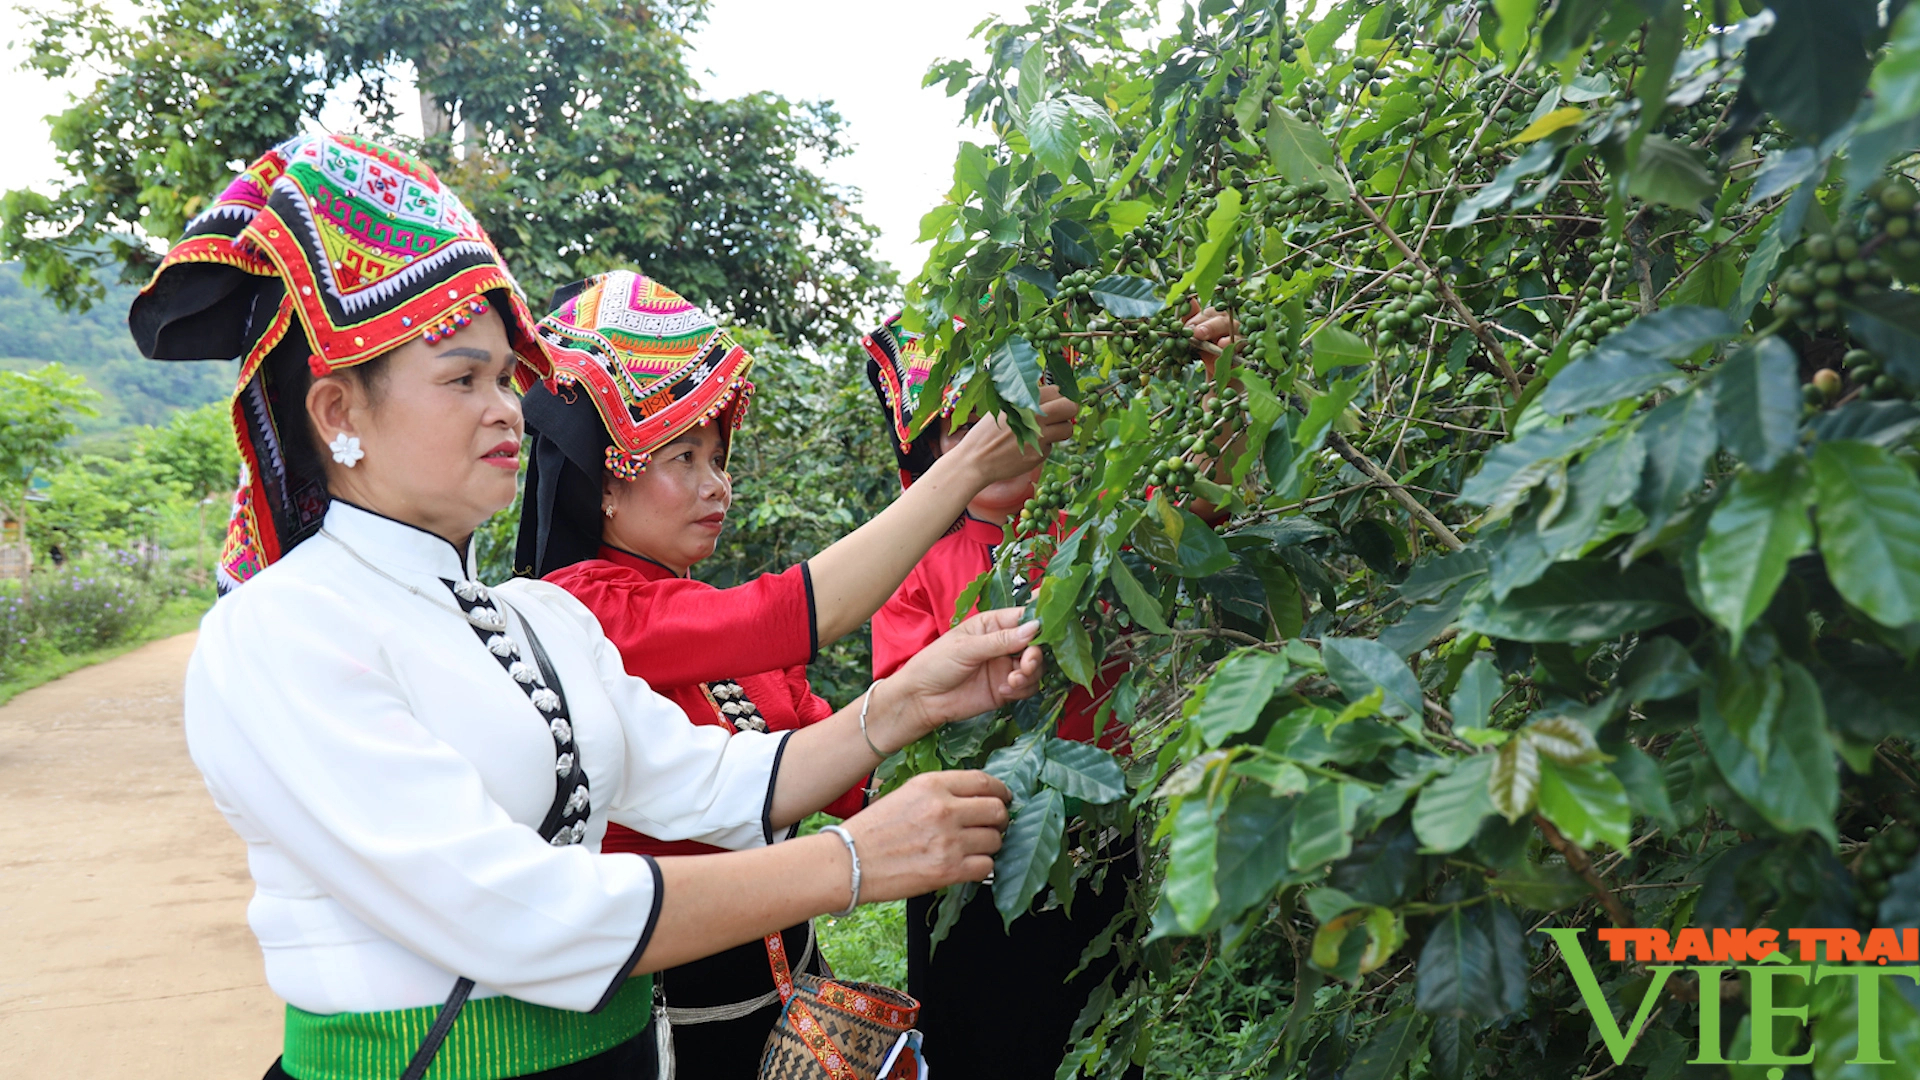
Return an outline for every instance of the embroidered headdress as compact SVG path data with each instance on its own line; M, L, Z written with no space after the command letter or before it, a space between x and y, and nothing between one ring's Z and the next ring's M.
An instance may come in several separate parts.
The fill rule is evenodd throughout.
M325 485L289 470L264 361L278 351L300 352L316 377L374 359L418 337L438 340L492 307L500 313L520 364L514 378L523 391L548 373L548 359L533 332L533 319L494 245L456 196L421 161L374 143L342 135L302 135L271 149L239 176L189 225L130 309L129 326L143 355L156 360L241 359L232 415L244 466L218 571L222 587L231 589L316 531L326 510Z
M601 472L632 480L645 470L654 452L694 426L719 422L730 432L742 423L753 387L746 377L753 358L706 311L642 274L620 269L560 289L537 330L554 361L552 384L530 390L523 403L531 449L515 563L515 573L537 576L597 555L601 533Z
M899 466L903 488L921 476L938 456L938 425L929 424L916 439L909 430L937 356L923 348L924 336L901 327L898 313L863 338L861 342L868 354L867 374L887 421ZM938 416L950 415L965 385L944 387Z

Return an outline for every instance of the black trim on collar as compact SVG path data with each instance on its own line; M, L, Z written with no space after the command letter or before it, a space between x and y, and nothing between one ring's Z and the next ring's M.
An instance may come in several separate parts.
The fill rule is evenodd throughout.
M771 767L763 809L762 819L763 833L766 843L770 845L776 842L771 817L772 806L782 760L793 731L782 732L782 737Z
M640 854L652 875L654 886L651 908L646 923L635 948L626 961L617 971L607 990L588 1013L595 1014L605 1009L623 986L644 953L656 929L662 908L664 889L663 879L656 861L651 855Z
M467 556L471 546L471 536L469 536L469 549L465 550L439 534L411 523L390 516L338 496L330 496L330 500L364 513L414 530L448 545L454 552L464 575L469 579L476 579L475 567L469 565Z
M602 540L602 546L667 570L677 578L690 579L690 572L677 571L660 561L615 545Z
M809 635L809 665L818 659L820 648L816 601L809 563L803 562L801 566L801 574L804 585Z

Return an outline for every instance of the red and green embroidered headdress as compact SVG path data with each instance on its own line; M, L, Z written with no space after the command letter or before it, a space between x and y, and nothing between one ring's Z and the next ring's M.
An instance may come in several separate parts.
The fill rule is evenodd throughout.
M937 356L924 348L924 336L901 327L898 313L861 339L868 356L867 373L888 422L904 488L926 471L937 457L938 428L931 424L916 439L909 430ZM942 388L943 399L937 416L951 415L965 384Z
M324 485L290 472L277 427L264 361L277 350L299 351L316 377L366 362L422 336L431 339L453 332L490 307L499 312L521 364L515 379L523 390L549 373L549 364L518 286L491 241L457 197L419 160L365 140L339 135L302 135L267 152L235 180L190 224L131 307L128 324L143 355L162 360L241 359L232 417L245 466L219 568L221 585L231 588L273 562L317 529L327 507Z
M556 393L565 396L568 387L583 390L597 410L610 438L604 457L605 468L629 480L645 469L653 452L691 427L720 419L731 431L742 422L753 386L746 378L753 359L707 312L651 279L634 271L620 270L596 276L556 295L557 308L539 323L538 331L553 357Z
M538 330L553 357L554 378L528 392L523 402L529 452L514 565L516 575L538 576L599 555L604 521L601 512L603 479L607 471L629 480L641 474L655 451L697 424L720 423L729 431L741 424L753 386L746 378L753 359L707 312L650 279L633 271L614 271L567 287L557 292Z

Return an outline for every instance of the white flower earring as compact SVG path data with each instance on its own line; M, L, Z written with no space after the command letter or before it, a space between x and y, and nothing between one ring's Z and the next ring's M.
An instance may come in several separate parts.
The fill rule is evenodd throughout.
M329 445L333 460L349 468L353 468L365 456L365 452L361 449L360 440L355 436L348 435L343 432L337 435Z
M610 519L614 517L616 513L616 509L613 504L608 504L603 507L603 513L606 518Z

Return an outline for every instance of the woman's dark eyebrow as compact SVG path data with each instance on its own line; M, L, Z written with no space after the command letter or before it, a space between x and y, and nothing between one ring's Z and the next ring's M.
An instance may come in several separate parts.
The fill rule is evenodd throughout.
M443 358L476 360L482 362L490 362L495 358L489 350L470 347L457 347L442 351L438 354Z

